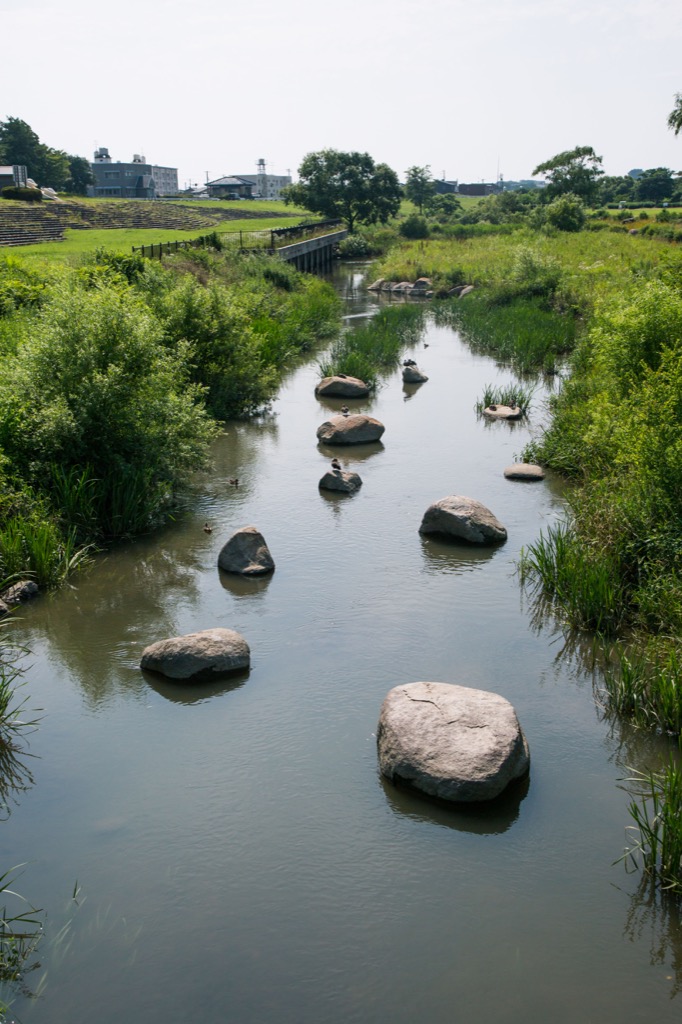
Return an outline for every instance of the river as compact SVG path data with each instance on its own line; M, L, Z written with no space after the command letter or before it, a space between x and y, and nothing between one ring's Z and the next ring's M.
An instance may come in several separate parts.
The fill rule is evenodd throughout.
M679 1020L682 944L680 923L618 861L626 843L629 794L623 778L658 761L663 751L657 739L604 719L595 702L588 643L569 646L521 590L515 568L521 549L561 514L560 488L550 480L532 485L502 476L544 414L539 390L527 424L486 423L473 410L485 384L510 381L510 372L470 350L451 329L432 325L411 354L431 379L419 388L405 389L397 371L362 408L386 424L383 444L336 452L364 481L357 495L332 497L317 490L332 453L318 449L315 429L337 405L315 399L316 361L290 373L268 418L229 425L216 445L213 469L196 482L186 513L157 534L116 548L59 592L23 608L15 633L31 651L25 660L27 709L40 719L25 762L32 776L0 830L3 868L26 863L15 886L47 916L37 961L13 1007L11 1017L26 1024L398 1024L474 1021L478 1024L604 1024ZM377 773L375 731L381 702L391 686L419 680L452 682L497 691L513 703L531 748L530 782L511 798L481 809L443 809L391 788ZM141 675L141 649L157 639L216 626L236 628L252 646L249 675L217 686L185 687ZM431 502L457 492L486 503L509 530L506 544L485 552L450 546L419 536L420 517ZM219 548L235 529L250 523L262 530L277 565L270 580L247 581L218 574ZM362 268L350 266L335 274L350 317L363 316L376 302L361 288Z

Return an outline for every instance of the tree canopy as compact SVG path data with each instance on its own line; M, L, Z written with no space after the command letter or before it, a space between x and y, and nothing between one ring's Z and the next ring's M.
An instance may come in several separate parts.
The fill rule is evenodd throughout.
M675 93L675 105L668 118L668 127L673 130L676 137L682 130L682 93Z
M397 174L385 164L375 164L369 153L341 152L331 149L309 153L299 167L299 181L287 187L284 193L285 203L303 206L310 211L327 217L344 219L351 233L357 223L372 224L377 222L384 223L398 212L402 198Z
M601 167L602 158L596 154L593 148L588 146L579 146L571 150L562 152L537 166L532 175L545 174L548 180L546 195L551 199L564 194L571 193L589 204L594 200L597 190L597 178L604 173Z
M39 137L27 123L19 118L9 116L5 122L0 121L0 163L26 165L29 177L35 180L39 186L63 190L67 188L71 191L84 195L87 185L94 181L89 162L84 157L70 156L62 150L54 149L40 142Z
M435 185L432 179L430 166L426 165L422 167L416 165L409 168L406 173L405 196L417 206L420 214L423 212L424 207L428 205L435 192Z

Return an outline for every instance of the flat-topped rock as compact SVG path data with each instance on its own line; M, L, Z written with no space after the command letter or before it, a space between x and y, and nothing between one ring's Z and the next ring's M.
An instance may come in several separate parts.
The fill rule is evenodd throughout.
M341 374L336 375L323 378L317 385L315 389L315 394L319 396L342 397L353 398L366 397L370 392L368 385L363 381L357 378Z
M333 417L321 424L317 431L317 437L320 442L330 445L347 445L368 443L379 440L385 431L384 425L378 420L363 414L352 414L347 416L339 416Z
M507 530L488 508L478 501L465 496L450 495L430 505L423 517L419 532L423 534L437 534L474 544L489 545L500 543L507 539Z
M161 640L147 647L142 653L141 668L158 673L170 679L203 681L231 674L248 668L250 664L250 649L245 639L236 631L223 628L216 628Z
M530 481L539 481L545 479L545 473L541 466L534 464L520 463L516 463L509 466L504 469L504 475L507 479Z
M423 373L416 364L404 366L402 372L402 378L404 383L422 383L428 381L428 376Z
M336 491L347 493L353 493L359 489L362 484L360 476L355 472L339 470L333 470L325 473L319 483L321 489Z
M225 571L248 576L263 575L273 571L275 567L274 561L262 534L255 526L247 526L238 530L230 537L221 550L218 557L218 566Z
M509 406L501 404L493 404L483 409L483 415L493 419L517 420L522 418L523 413L520 407L516 406Z
M381 774L396 784L404 784L432 797L453 802L476 802L492 800L503 792L509 784L524 777L529 771L530 759L528 745L513 707L504 697L491 692L441 682L417 682L392 688L382 704L377 731L378 758Z

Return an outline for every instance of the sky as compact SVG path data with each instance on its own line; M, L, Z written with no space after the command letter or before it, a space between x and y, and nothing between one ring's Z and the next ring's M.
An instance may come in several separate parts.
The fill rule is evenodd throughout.
M682 2L665 0L346 0L343 4L318 0L121 0L111 5L92 0L0 0L0 121L12 116L26 121L46 145L91 159L96 147L107 146L113 160L126 161L139 152L154 164L177 167L180 187L229 174L255 173L257 159L264 158L270 173L293 175L307 152L328 148L366 152L404 177L408 167L429 165L434 176L467 182L530 178L535 167L559 152L578 146L593 146L607 175L660 166L682 171L682 138L667 128L667 118L682 87Z

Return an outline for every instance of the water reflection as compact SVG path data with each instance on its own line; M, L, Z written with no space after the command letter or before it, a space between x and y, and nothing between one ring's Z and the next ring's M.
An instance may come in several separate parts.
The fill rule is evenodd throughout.
M670 999L675 998L682 990L682 910L679 899L665 892L661 892L650 878L643 875L636 890L632 893L623 931L623 937L633 943L646 943L649 947L649 961L651 965L666 968L665 980L670 983Z
M263 598L273 577L272 571L263 576L250 577L237 573L230 573L218 568L220 584L223 588L237 598L248 598L259 599Z
M389 805L396 814L418 821L476 835L493 835L505 833L518 820L521 803L527 794L530 786L530 775L509 786L496 800L475 804L450 804L415 792L404 786L398 786L379 775L379 780Z
M376 455L384 451L384 445L380 440L366 444L361 444L349 446L331 446L320 442L317 446L319 452L324 456L330 459L335 458L343 458L347 463L354 462L364 462Z
M410 401L418 392L425 382L412 383L404 383L402 388L405 402Z
M372 408L376 406L377 402L376 396L370 395L364 397L350 398L330 396L316 395L316 399L320 407L324 410L328 410L336 414L341 414L342 407L347 406L353 412L361 412L368 415Z
M470 572L482 567L496 556L501 545L494 546L472 545L462 542L444 540L436 535L420 535L425 573L430 575L455 574Z
M25 761L33 756L0 738L0 820L7 820L11 814L12 808L19 805L19 795L29 790L34 784L34 777Z
M188 706L206 702L224 695L242 687L249 677L251 671L247 669L218 680L192 683L181 681L173 681L157 674L141 669L141 674L149 687L162 697L172 703Z

